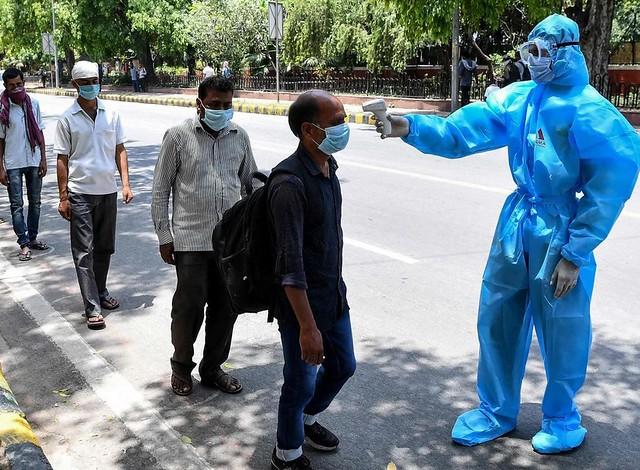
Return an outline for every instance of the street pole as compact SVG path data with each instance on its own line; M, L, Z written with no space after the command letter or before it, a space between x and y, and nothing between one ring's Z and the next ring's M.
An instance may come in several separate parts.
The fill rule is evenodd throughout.
M56 31L55 12L55 7L54 0L51 0L52 14L52 28L54 56L55 76L55 84L56 88L59 88L59 75L58 60L57 47L55 35Z
M279 52L280 30L279 31L280 26L278 23L278 0L275 1L276 15L276 58L276 84L277 104L280 100L280 73Z
M452 56L451 91L451 111L453 112L457 110L459 106L458 97L458 89L459 85L458 74L458 64L460 60L459 35L460 27L460 7L459 2L456 5L453 18L452 33Z

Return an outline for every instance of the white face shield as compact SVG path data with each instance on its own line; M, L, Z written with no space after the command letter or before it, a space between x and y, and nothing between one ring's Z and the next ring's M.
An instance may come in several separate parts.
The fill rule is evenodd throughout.
M574 46L579 46L580 42L573 42L557 43L541 38L537 38L533 40L528 41L517 48L524 63L529 63L532 57L534 60L546 57L554 58L558 49L562 47Z

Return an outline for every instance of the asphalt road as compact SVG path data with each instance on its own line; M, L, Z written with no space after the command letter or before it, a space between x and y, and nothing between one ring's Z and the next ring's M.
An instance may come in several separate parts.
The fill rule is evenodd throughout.
M453 161L422 155L398 140L380 141L370 126L353 126L350 147L338 156L344 201L345 267L359 370L320 421L341 436L341 450L329 455L307 452L317 469L383 469L392 461L401 469L451 469L561 468L636 469L640 454L636 433L640 425L639 264L640 196L635 195L607 242L598 251L599 270L592 308L594 339L589 376L579 400L589 435L583 448L567 455L546 457L533 453L529 442L541 424L540 406L545 380L537 346L533 346L523 389L519 428L509 436L476 448L461 448L450 443L450 427L459 413L475 405L475 375L478 346L475 329L480 280L499 211L506 194L513 189L504 150ZM51 156L43 193L41 237L54 247L29 263L19 263L10 223L0 225L0 356L7 376L56 469L171 468L267 469L274 438L282 362L277 326L266 323L266 314L244 315L238 320L228 366L245 386L240 396L229 396L196 386L193 396L180 399L169 390L170 307L175 281L174 270L160 261L150 216L150 194L154 165L165 130L193 113L192 109L141 104L107 102L120 111L127 133L134 203L119 206L117 250L109 277L110 291L121 300L122 308L108 315L106 331L88 331L81 317L82 306L70 252L67 223L58 216L54 160ZM294 151L296 143L285 118L237 113L234 120L248 131L259 167L268 169ZM73 102L68 98L38 96L46 117L48 143L52 143L57 116ZM0 200L0 215L9 218L8 197Z

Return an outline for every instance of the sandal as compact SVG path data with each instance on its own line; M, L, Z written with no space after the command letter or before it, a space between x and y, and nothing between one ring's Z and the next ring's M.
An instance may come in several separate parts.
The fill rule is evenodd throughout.
M183 379L174 373L172 373L171 380L171 386L173 391L176 395L183 396L187 396L191 394L193 390L193 383L191 377L187 380Z
M49 246L44 242L39 240L35 240L29 244L29 248L36 250L43 251L49 249Z
M108 294L104 297L100 299L101 305L102 308L108 310L113 310L118 309L120 305L117 299Z
M28 261L32 260L32 252L29 250L25 251L27 252L20 252L18 255L19 260L22 261Z
M242 384L234 377L219 368L210 378L205 377L201 377L201 384L210 388L216 388L225 393L232 394L236 394L241 392L243 388Z
M88 316L86 319L87 327L92 330L98 330L102 329L106 327L106 324L102 315L96 315L92 316Z

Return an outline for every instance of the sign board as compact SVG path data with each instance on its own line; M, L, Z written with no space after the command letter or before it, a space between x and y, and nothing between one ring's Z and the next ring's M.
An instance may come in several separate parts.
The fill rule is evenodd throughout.
M43 51L45 54L54 55L55 50L54 45L54 41L53 36L49 33L42 33L42 45Z
M273 2L269 2L268 6L269 22L269 28L270 38L273 40L281 40L283 36L283 6L281 3Z

